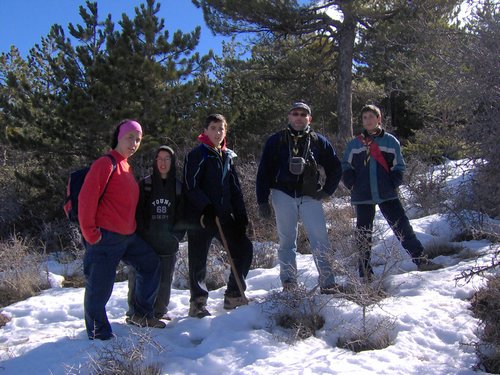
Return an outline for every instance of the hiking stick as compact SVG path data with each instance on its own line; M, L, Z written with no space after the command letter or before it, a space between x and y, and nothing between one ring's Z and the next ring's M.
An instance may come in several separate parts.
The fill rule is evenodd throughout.
M241 297L243 297L248 303L248 300L245 295L244 290L242 285L235 265L232 258L226 238L224 234L218 217L216 215L215 220L216 224L225 249L227 253L230 266L236 281Z
M243 297L248 303L248 300L245 295L243 287L240 280L238 272L232 258L227 241L222 229L219 218L216 215L215 220L218 230L220 236L225 250L228 256L228 260L233 274L235 278L241 297ZM203 220L205 215L200 216L200 224L202 228L206 228Z

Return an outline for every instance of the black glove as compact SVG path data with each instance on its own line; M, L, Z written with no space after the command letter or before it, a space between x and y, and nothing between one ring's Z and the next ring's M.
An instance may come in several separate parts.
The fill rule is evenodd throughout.
M261 203L263 204L259 204L259 216L263 219L270 219L271 217L271 207L269 203Z
M331 197L330 196L330 195L323 190L321 190L317 192L313 198L320 201L325 200Z
M245 215L237 215L234 220L235 224L234 230L237 237L242 237L246 234L246 230L248 223L248 217Z
M352 190L356 180L356 175L354 170L353 169L349 169L345 171L344 171L342 175L342 180L345 186L348 190Z
M390 172L390 176L395 188L399 187L402 184L403 180L403 174L401 171L397 170Z
M203 209L202 214L200 220L200 222L203 228L208 229L217 229L216 220L215 222L216 214L215 208L213 205L209 204Z

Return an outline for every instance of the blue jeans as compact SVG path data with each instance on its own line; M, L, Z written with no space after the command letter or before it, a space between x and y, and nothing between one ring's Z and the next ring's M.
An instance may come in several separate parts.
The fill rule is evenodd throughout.
M299 219L301 219L306 231L311 247L314 260L319 273L319 283L321 287L328 287L335 283L335 279L331 265L334 252L328 238L324 213L321 201L312 198L308 196L294 198L283 192L276 189L272 189L272 203L276 216L276 222L279 238L279 247L278 256L280 264L280 279L282 283L297 283L297 266L296 262L297 240L297 231Z
M159 257L150 246L136 234L124 235L101 229L102 238L97 244L91 245L83 241L86 249L83 262L86 281L84 304L86 329L89 339L108 339L112 334L112 330L108 320L105 307L112 293L117 267L120 261L133 266L137 272L137 278L135 288L135 304L134 309L135 313L148 317L153 317L153 308L159 285Z
M177 254L173 254L171 255L159 255L160 259L160 278L159 287L154 306L154 317L161 318L168 312L168 305L170 300L173 278L177 256ZM135 297L137 273L133 267L129 267L128 272L128 285L129 289L128 294L128 304L129 308L126 314L128 317L132 317L135 313L136 297Z

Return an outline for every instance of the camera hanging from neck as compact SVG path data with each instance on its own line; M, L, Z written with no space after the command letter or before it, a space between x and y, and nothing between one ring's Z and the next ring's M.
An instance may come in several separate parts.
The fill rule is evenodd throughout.
M310 129L308 126L304 131L298 132L290 128L288 133L289 137L289 143L288 141L290 158L289 161L289 170L291 174L298 176L302 175L305 169L307 157L309 152L311 142L310 135ZM303 138L304 144L303 149L302 156L299 155L300 150L299 143Z
M288 129L289 141L289 145L290 153L291 157L297 157L300 150L299 146L299 142L304 138L306 139L303 155L302 157L305 159L309 151L310 145L310 130L312 129L308 125L304 130L300 131L295 130L289 126Z

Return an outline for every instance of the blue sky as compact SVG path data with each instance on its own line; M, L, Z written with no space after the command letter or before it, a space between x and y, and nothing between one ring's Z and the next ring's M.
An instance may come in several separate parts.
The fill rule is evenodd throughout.
M78 24L82 22L79 13L79 5L85 6L85 0L0 0L0 52L8 52L11 45L15 45L25 57L29 51L42 37L47 35L52 25L56 23L62 25L66 33L68 23ZM221 54L222 48L222 41L229 38L214 36L205 24L203 18L202 10L195 7L190 0L159 0L160 6L159 17L165 19L165 27L171 34L178 29L184 32L192 32L197 25L202 27L201 39L196 51L205 54L210 48L217 54ZM108 14L112 14L112 20L117 24L123 12L133 18L135 14L134 9L147 0L97 0L98 5L99 17L104 19Z

